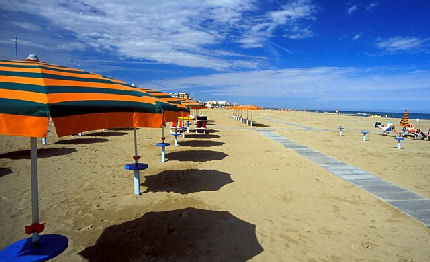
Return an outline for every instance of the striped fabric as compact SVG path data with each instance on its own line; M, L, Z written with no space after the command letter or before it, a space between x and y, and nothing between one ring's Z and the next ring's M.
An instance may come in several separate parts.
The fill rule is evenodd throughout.
M407 127L409 125L408 118L408 112L409 111L405 110L404 114L400 122L400 125L404 127Z
M182 104L191 109L206 109L206 106L202 104L191 99L179 99Z
M0 134L39 137L47 136L49 116L53 120L58 136L70 135L84 131L108 128L127 127L161 127L163 120L162 110L165 106L173 110L175 106L166 103L155 97L145 93L137 92L131 87L120 81L107 78L97 74L86 72L76 69L53 65L42 62L9 60L0 60Z
M176 122L178 119L178 117L188 117L190 113L190 109L181 103L178 98L171 97L169 94L157 90L142 88L136 88L141 92L145 92L152 96L153 96L162 101L170 104L175 106L175 110L164 110L164 118L165 122Z

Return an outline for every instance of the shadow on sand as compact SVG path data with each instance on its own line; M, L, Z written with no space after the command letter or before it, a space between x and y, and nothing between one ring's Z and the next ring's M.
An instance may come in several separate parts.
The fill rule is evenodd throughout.
M60 140L55 143L56 144L92 144L97 143L108 142L109 140L105 138L89 138L79 137L81 138L76 138L65 140Z
M180 141L179 144L180 146L199 147L207 147L216 146L220 146L224 144L224 142L213 141L207 140L187 140L183 141Z
M206 162L207 161L217 160L221 160L228 156L228 155L223 152L214 151L208 150L187 150L189 151L185 151L171 152L166 155L166 156L169 161L175 160L180 161Z
M121 132L105 131L100 131L102 132L98 132L85 134L85 136L123 136L128 134L125 132Z
M135 129L133 128L112 128L114 129L109 129L107 130L116 131L132 131Z
M1 168L0 166L0 177L6 176L7 175L12 174L12 170L9 168Z
M92 262L99 261L217 261L247 261L264 250L256 238L256 226L240 219L225 211L215 211L191 208L159 212L149 212L139 218L106 228L99 238L94 246L88 247L78 254Z
M41 148L37 150L37 154L38 158L44 158L54 156L60 156L69 154L75 152L77 152L77 150L73 148L66 148L62 147L64 148ZM0 154L0 158L7 158L15 160L22 159L29 159L31 158L30 153L31 155L31 150L17 150L19 151L15 151L4 153L5 154Z
M216 138L220 138L220 136L219 135L207 134L186 134L186 138L198 138L207 139Z
M253 122L253 127L271 127L268 125L260 123L257 123Z
M225 185L234 182L228 173L222 172L215 170L208 170L189 169L185 170L167 170L163 171L158 174L149 176L145 176L145 182L141 185L147 187L146 192L173 192L185 194L203 191L216 191Z

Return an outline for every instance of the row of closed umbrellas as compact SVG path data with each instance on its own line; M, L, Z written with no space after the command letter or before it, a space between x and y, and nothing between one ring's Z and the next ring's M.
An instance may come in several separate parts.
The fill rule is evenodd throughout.
M22 261L42 261L47 260L61 253L68 245L68 239L59 235L38 235L43 231L44 225L39 223L37 172L37 137L47 137L49 118L53 121L58 137L70 135L91 130L122 128L152 127L157 128L164 127L167 122L175 122L180 117L188 116L191 108L201 108L201 104L191 100L182 101L171 97L167 94L156 90L137 88L121 81L73 68L50 64L39 61L37 56L31 55L25 61L17 60L0 60L0 134L7 135L31 137L31 187L32 209L32 224L26 227L26 232L33 237L15 242L0 252L0 259L9 259L26 258ZM137 149L135 159L137 164Z

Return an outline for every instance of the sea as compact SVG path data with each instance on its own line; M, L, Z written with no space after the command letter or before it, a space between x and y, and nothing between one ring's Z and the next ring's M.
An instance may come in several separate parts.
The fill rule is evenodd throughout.
M369 117L373 115L379 115L382 117L398 118L402 118L404 113L380 112L360 111L339 111L341 114L357 116L365 117ZM430 113L418 113L408 112L408 118L411 119L430 119ZM329 111L311 110L314 112L320 112L337 113L334 111Z
M339 111L339 113L347 115L350 115L364 117L369 117L373 115L378 115L382 117L397 118L401 119L403 116L404 112L399 113L387 112L383 112L363 111ZM430 113L419 113L409 112L408 110L408 118L412 120L417 119L426 119L430 120ZM310 112L325 113L337 113L336 111L326 110L305 110ZM279 108L267 108L265 109L270 109L279 110Z

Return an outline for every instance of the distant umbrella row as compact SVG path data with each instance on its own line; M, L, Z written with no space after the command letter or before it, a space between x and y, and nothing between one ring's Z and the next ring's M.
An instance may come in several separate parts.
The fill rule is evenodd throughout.
M232 118L247 125L253 126L252 111L260 110L264 110L264 108L254 105L234 105L236 106L227 107L227 109L231 109L232 111ZM246 118L245 120L244 111L246 111ZM250 114L250 119L249 120L249 116Z

